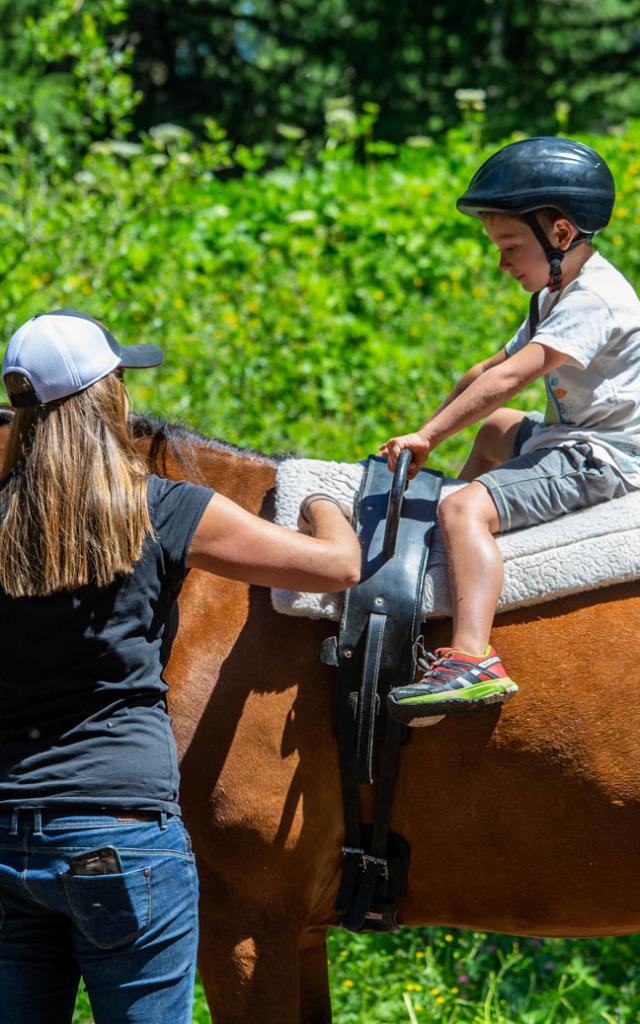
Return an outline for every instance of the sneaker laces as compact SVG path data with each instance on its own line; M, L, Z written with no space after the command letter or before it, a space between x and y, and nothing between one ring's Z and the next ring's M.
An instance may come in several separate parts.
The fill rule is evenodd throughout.
M424 641L424 635L420 634L415 640L413 644L413 656L414 662L418 668L425 672L429 669L433 661L436 660L436 656L425 648Z
M445 683L450 682L459 677L462 672L467 671L473 666L466 662L455 658L455 648L443 653L424 651L423 647L424 656L418 659L418 665L426 675L429 675L431 679ZM493 673L487 671L488 675L492 677Z
M417 665L425 673L429 671L440 659L432 652L425 650L422 656L417 659Z
M413 654L416 666L425 674L429 672L436 663L443 661L444 657L426 649L424 642L424 637L421 633L416 639L413 646Z

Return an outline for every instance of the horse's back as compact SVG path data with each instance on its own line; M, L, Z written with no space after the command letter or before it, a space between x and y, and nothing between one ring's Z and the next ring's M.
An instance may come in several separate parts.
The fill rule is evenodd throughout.
M629 583L498 617L492 639L521 690L509 705L413 732L401 765L394 827L412 843L410 887L402 918L407 923L427 921L525 934L599 934L640 930L640 911L631 895L636 887L636 839L640 822L640 779L638 683L640 678L636 634L640 605L639 586Z

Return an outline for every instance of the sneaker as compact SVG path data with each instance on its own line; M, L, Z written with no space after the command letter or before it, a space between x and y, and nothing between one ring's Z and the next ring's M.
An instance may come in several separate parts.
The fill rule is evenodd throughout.
M480 658L454 648L440 648L417 663L427 671L416 683L391 689L388 695L387 704L390 716L407 725L433 725L445 715L466 713L494 704L505 704L518 690L517 684L508 677L500 659L493 648L489 644Z

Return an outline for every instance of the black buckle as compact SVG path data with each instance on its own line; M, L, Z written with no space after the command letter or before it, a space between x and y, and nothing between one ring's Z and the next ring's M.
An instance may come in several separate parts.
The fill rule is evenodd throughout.
M357 848L346 846L342 846L342 853L346 856L354 856L358 858L360 862L360 868L364 873L369 865L378 866L383 877L388 881L389 875L389 870L388 859L377 857L367 853L363 848Z
M350 856L355 856L361 861L360 866L363 871L366 869L366 862L367 856L364 849L346 846L342 846L341 850L345 857Z
M380 872L387 881L389 877L389 868L387 858L381 858L366 854L364 858L365 862L365 870L369 864L381 867L380 868Z

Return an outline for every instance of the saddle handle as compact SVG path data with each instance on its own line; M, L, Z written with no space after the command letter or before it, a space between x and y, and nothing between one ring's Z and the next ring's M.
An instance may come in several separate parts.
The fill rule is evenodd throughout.
M403 449L398 458L389 495L383 546L383 550L386 560L394 557L404 494L407 486L408 469L413 458L413 452L409 449Z

